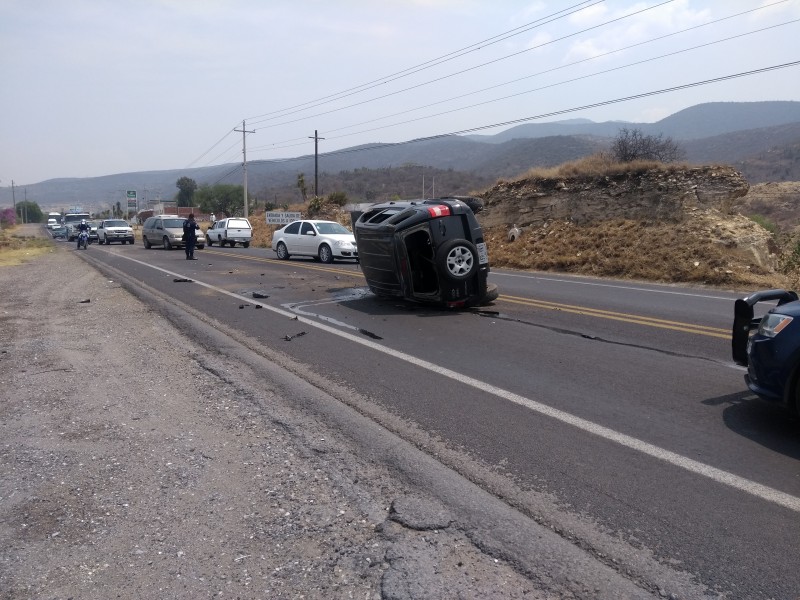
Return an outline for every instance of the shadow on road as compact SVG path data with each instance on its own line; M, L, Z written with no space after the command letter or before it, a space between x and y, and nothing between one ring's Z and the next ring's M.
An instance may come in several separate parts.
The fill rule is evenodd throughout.
M784 407L761 400L748 391L738 393L704 400L703 404L712 406L725 405L723 412L723 421L730 430L769 449L800 461L800 419Z

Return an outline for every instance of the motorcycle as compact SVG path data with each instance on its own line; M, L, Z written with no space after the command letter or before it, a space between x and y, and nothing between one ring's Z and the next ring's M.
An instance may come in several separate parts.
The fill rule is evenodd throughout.
M78 240L78 248L85 250L88 248L89 241L89 237L88 232L84 230L79 233Z

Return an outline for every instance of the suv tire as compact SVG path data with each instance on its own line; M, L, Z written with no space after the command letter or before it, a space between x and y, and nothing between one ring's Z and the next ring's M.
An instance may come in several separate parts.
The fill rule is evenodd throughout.
M445 242L441 245L436 254L435 260L437 269L440 274L449 280L455 282L460 282L471 277L475 272L478 267L478 257L476 247L470 242L463 239L453 239Z

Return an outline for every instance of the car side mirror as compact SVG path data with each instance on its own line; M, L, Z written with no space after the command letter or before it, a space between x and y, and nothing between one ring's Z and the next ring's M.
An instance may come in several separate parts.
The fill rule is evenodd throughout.
M307 235L312 236L316 236L316 232L312 231L308 231L304 234Z

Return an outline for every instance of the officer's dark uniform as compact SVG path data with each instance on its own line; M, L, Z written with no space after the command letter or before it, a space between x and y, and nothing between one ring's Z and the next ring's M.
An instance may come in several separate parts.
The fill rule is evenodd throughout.
M186 256L186 260L196 260L194 256L194 250L196 245L197 237L196 230L198 230L199 226L194 219L192 214L190 217L183 222L183 237Z

